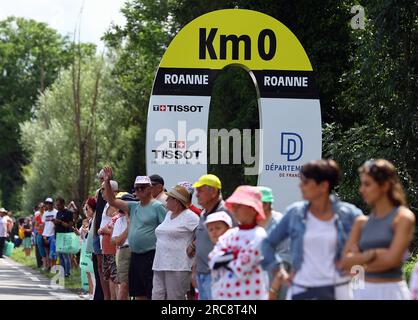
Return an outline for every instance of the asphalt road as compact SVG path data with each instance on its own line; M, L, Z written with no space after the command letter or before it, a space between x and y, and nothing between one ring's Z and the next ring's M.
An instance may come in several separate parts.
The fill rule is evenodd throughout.
M47 278L40 273L32 269L22 265L7 257L4 259L0 259L0 300L86 300L83 297L61 288L57 285L51 284L51 280Z

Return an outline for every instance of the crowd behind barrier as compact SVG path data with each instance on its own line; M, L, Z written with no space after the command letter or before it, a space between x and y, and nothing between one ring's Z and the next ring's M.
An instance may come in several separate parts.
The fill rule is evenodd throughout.
M62 266L65 278L69 277L73 268L80 268L82 288L91 300L195 300L304 300L308 299L323 300L401 300L418 299L418 262L412 272L409 285L404 278L402 267L409 255L408 248L413 238L416 217L408 207L396 169L389 161L382 159L368 161L359 168L360 182L359 192L372 213L366 215L354 205L340 200L335 194L341 173L336 161L323 159L309 162L302 166L299 186L303 200L292 204L282 213L275 210L273 192L268 186L239 186L228 199L223 200L221 179L212 174L204 175L194 182L181 181L167 191L163 178L157 174L149 176L137 176L133 184L133 192L120 191L111 167L104 167L97 175L99 182L97 192L84 201L81 216L74 202L66 203L62 197L49 197L34 207L34 214L15 222L12 212L0 207L0 259L22 246L26 256L30 256L32 248L36 251L37 266L43 270L49 270L57 264ZM194 192L199 205L191 204Z

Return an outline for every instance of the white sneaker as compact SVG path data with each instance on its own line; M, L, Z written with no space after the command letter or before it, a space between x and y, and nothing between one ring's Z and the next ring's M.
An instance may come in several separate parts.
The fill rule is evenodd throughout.
M85 300L90 300L91 295L87 293L88 294L82 294L79 296Z

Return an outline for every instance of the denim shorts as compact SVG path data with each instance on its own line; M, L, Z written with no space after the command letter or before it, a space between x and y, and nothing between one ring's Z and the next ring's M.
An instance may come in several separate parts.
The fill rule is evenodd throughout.
M32 246L31 237L25 237L23 240L23 247L26 249L31 249Z

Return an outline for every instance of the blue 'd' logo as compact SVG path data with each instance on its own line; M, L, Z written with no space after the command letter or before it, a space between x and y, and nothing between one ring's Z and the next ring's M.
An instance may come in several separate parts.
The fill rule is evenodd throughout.
M282 133L281 134L281 155L286 155L287 157L287 161L296 161L300 159L303 153L303 142L302 138L299 134L288 132L284 132Z

